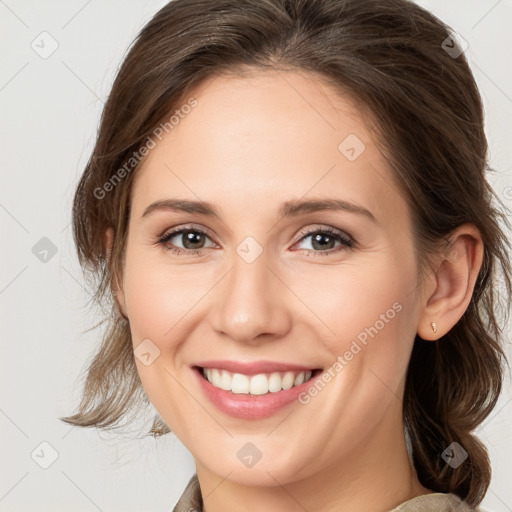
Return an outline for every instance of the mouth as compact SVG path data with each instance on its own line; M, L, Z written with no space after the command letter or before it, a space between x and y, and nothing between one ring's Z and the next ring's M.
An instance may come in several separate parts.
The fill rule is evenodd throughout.
M230 371L226 369L212 366L207 367L199 366L194 366L193 369L200 373L203 379L209 382L213 387L236 394L253 395L257 396L284 391L297 387L313 379L324 370L320 368L312 369L304 369L255 373L254 372L238 372Z
M301 365L269 361L242 362L229 360L210 360L196 363L190 367L197 380L199 388L204 397L210 401L219 411L229 416L244 420L262 420L270 417L288 407L302 405L298 398L310 387L316 385L316 380L320 379L325 369Z

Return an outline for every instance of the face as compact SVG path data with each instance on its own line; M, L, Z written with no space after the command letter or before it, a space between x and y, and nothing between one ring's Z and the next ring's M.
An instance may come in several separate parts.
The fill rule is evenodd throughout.
M216 76L189 93L197 102L151 150L134 181L122 290L118 297L129 320L136 355L137 368L146 393L163 420L190 451L200 467L239 483L275 485L269 473L282 484L299 480L352 460L376 460L377 447L395 443L402 435L401 408L404 379L420 313L416 297L418 265L415 258L409 207L394 181L391 169L372 140L355 102L336 93L315 76L297 72L258 72L245 76ZM207 381L201 369L209 367L213 384Z

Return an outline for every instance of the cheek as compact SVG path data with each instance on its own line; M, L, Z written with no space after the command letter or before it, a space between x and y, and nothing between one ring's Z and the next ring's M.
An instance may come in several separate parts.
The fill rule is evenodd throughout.
M309 326L315 326L316 336L331 353L332 360L340 363L334 370L335 374L343 373L343 386L347 390L362 385L365 379L375 380L373 373L385 382L387 387L398 390L406 370L416 330L414 291L416 280L416 269L412 255L398 258L391 255L372 259L372 264L354 263L338 267L324 267L321 275L317 272L295 284L294 291L307 305L309 310L306 315ZM383 393L388 391L381 386Z
M125 291L125 299L130 321L134 345L138 343L145 338L149 338L163 350L169 349L179 337L179 333L188 320L187 315L201 300L205 294L205 282L204 277L198 270L165 264L165 258L151 260L143 255L127 255L126 266Z
M183 426L194 420L201 425L201 417L193 415L202 413L183 406L184 402L183 388L177 383L183 378L179 371L181 364L181 348L187 338L191 320L205 294L205 282L198 271L191 268L185 272L183 267L169 265L163 257L153 258L133 251L131 255L127 252L124 288L133 346L136 352L139 345L147 347L148 338L156 348L151 345L152 354L159 354L147 365L135 358L138 373L143 387L151 402L170 429L186 438L186 432L182 432Z

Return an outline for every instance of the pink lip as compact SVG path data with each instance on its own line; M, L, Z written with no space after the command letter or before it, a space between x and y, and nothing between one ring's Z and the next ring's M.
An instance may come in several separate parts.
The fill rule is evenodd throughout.
M230 416L242 419L251 420L263 419L271 416L283 408L297 400L299 395L313 385L314 380L321 376L322 371L319 371L317 375L300 385L286 390L282 390L278 392L271 392L263 395L238 394L215 387L203 376L201 368L193 367L193 371L203 392L210 401L222 412ZM287 369L290 369L290 365L287 365ZM219 366L212 366L218 369ZM300 366L299 370L304 369Z
M241 373L247 375L253 375L263 373L294 371L306 371L320 368L287 363L268 361L246 362L242 362L226 360L210 360L196 363L194 366L198 366L204 368L212 368L223 369L233 373Z

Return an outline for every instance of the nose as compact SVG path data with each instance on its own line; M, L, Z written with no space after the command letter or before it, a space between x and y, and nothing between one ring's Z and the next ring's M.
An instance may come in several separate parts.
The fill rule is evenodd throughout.
M249 263L237 254L234 255L233 264L230 270L216 287L210 314L212 326L219 335L228 337L238 342L257 345L266 339L271 340L285 336L290 330L292 325L292 313L290 307L291 293L283 282L270 267L265 251L254 261Z

